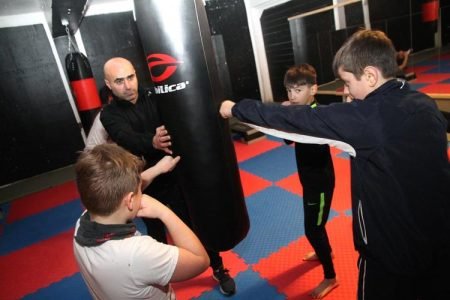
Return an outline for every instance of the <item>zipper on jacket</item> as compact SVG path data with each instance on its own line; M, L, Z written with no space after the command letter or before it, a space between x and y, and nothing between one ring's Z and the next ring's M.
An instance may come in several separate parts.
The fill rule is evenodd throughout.
M361 236L363 240L366 245L368 244L366 228L364 220L362 205L361 200L359 200L358 205L358 212L357 210L358 216L358 222L360 229Z

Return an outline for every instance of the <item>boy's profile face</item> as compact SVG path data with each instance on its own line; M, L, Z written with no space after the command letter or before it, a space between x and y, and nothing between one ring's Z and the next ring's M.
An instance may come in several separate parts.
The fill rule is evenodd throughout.
M288 96L289 101L291 105L308 105L312 103L314 99L314 97L317 91L317 85L304 84L302 85L296 85L286 86L286 89Z
M339 76L344 83L344 95L349 96L353 99L357 99L362 100L372 91L364 75L362 75L360 79L357 79L353 73L347 72L342 70L340 67L338 71Z

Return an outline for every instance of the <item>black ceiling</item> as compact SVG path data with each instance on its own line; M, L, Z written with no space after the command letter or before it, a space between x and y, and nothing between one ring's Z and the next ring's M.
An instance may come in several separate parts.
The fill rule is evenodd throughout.
M52 0L52 34L54 38L59 36L66 35L66 28L63 24L63 21L67 21L71 36L76 32L83 17L85 12L85 8L88 0Z

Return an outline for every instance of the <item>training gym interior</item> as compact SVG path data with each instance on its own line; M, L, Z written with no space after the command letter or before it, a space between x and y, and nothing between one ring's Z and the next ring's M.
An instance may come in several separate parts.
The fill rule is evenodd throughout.
M156 90L151 77L142 35L136 22L133 0L2 0L0 4L0 135L2 139L0 150L0 294L2 299L86 299L89 295L70 256L73 227L82 210L74 183L73 164L84 147L92 119L101 107L82 106L73 85L67 59L73 52L81 53L88 59L94 91L99 92L104 86L103 65L110 57L121 56L133 61L141 87ZM390 37L397 51L412 49L405 72L411 87L430 95L448 120L450 113L450 0L176 0L195 3L197 11L207 18L200 31L203 38L207 38L205 52L211 86L221 91L214 95L214 101L229 99L236 101L247 98L270 102L281 102L287 99L282 77L288 67L306 61L317 68L319 88L317 99L325 104L343 101L342 86L333 73L332 64L334 55L346 39L360 28L380 29ZM238 281L238 299L308 299L307 292L314 284L295 281L295 285L288 284L296 277L294 271L305 273L313 272L310 266L294 268L295 262L288 262L288 269L275 269L285 262L282 251L307 250L306 242L296 233L281 227L284 234L280 241L268 241L266 248L257 246L261 243L257 236L267 231L264 218L252 217L261 207L248 203L251 227L257 218L261 223L250 229L248 247L241 243L225 257ZM260 133L232 119L227 125L232 138L246 201L266 188L268 193L262 200L283 188L282 197L300 197L301 191L294 175L292 149L280 140ZM331 218L338 217L329 234L339 238L346 259L336 262L343 278L348 276L347 284L326 299L354 299L356 256L351 244L348 155L335 149L333 153L341 187L337 194L342 200L336 202ZM191 285L187 282L174 287L180 299L221 299L209 277L203 276ZM44 234L33 232L46 218L52 221ZM296 211L296 206L278 207L265 203L274 212ZM272 166L285 163L288 167L279 171ZM52 257L56 260L48 266L40 263ZM27 257L27 265L17 261L22 257ZM314 282L319 275L314 273L308 280ZM279 215L280 224L290 218Z

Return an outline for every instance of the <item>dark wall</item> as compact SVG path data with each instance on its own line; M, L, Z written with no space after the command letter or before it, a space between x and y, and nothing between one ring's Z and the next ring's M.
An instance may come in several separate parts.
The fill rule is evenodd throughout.
M422 21L421 1L413 0L399 0L395 1L389 0L379 0L370 2L369 6L370 10L370 17L373 29L378 29L384 31L392 40L397 50L405 50L413 47L415 52L434 47L434 34L436 30L436 24L424 23ZM389 7L389 9L384 8Z
M334 16L332 11L327 11L320 14L320 17L313 15L300 18L289 22L292 39L295 64L305 63L309 63L315 67L318 75L317 79L319 84L330 81L326 79L330 77L332 59L335 50L332 44L341 44L340 38L333 40L331 39L329 34L330 28L334 28Z
M238 100L242 98L249 98L260 99L260 94L255 63L248 25L245 6L243 0L237 0L233 1L225 0L211 0L206 2L206 11L212 35L221 35L223 40L224 50L230 78L233 99Z
M294 0L264 11L261 21L270 74L274 100L279 102L287 97L281 82L285 71L290 65L305 62L312 64L317 70L319 84L334 80L334 75L331 69L331 64L335 53L349 36L364 25L361 3L355 3L345 7L347 28L335 31L334 19L332 11L325 12L315 15L293 20L289 22L286 18L333 4L331 0L314 0L308 1ZM423 23L421 19L421 1L413 0L371 0L369 4L369 11L372 28L381 30L387 33L398 50L413 48L415 52L434 47L434 35L437 24ZM449 26L448 13L443 15L443 30ZM441 6L448 5L449 0L441 1ZM446 38L449 34L444 32L442 36Z
M0 75L2 79L0 83L0 135L2 139L0 150L0 163L2 170L0 174L0 186L73 164L77 156L76 152L84 147L79 125L77 123L68 98L47 37L43 25L37 25L6 28L0 28Z
M298 14L313 10L319 8L327 6L332 4L332 0L313 0L307 1L299 0L295 0L271 8L264 11L261 18L261 22L270 77L274 101L280 101L285 100L287 96L283 84L283 79L285 71L291 66L295 64L293 45L288 18ZM301 44L308 42L308 37L304 36ZM314 51L310 54L318 57L319 53ZM314 63L309 62L317 68L318 68Z
M103 66L108 59L118 56L128 59L133 63L136 69L139 82L142 87L151 87L152 85L143 49L133 17L132 11L120 13L108 14L85 17L80 26L80 31L96 82L99 89L104 85Z
M334 15L332 10L327 11L317 14L291 20L290 22L291 35L293 43L293 51L296 64L307 62L311 64L316 68L318 75L318 83L321 84L334 80L335 77L331 68L334 55L348 37L353 33L363 26L364 21L361 7L361 3L356 3L345 6L346 25L346 29L335 30L335 26Z
M441 22L442 42L442 46L446 46L450 45L450 0L442 0L440 1L441 11L440 9L441 17Z

